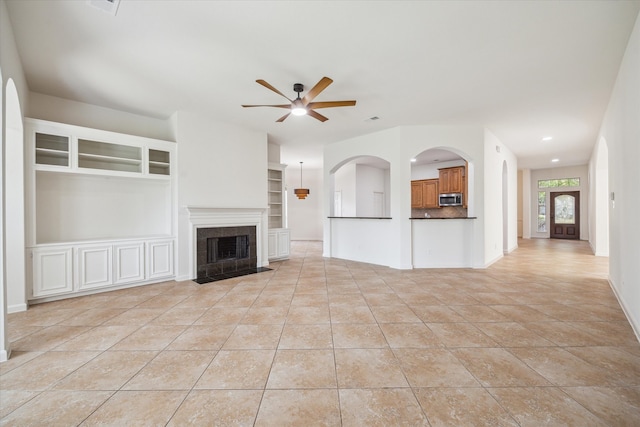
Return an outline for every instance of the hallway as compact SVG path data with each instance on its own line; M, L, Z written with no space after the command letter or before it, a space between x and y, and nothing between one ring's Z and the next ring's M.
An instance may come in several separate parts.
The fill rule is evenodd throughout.
M13 356L0 366L0 425L237 425L276 426L325 425L329 426L422 425L428 426L533 425L628 426L640 424L640 345L607 281L608 259L592 256L587 242L538 239L519 241L519 248L486 270L456 269L394 270L379 266L322 257L322 242L292 242L292 259L270 264L273 271L202 285L191 282L169 282L38 305L8 317Z

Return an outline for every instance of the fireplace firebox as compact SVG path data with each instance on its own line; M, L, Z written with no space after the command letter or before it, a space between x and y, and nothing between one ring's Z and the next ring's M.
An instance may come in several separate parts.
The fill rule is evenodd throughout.
M214 238L207 238L207 263L209 264L224 260L241 259L245 259L249 257L249 235L243 235L241 236L237 236Z
M238 272L257 270L257 261L256 226L246 226L244 227L209 227L197 229L196 238L197 276L196 281L200 283L217 280L221 278L238 276Z

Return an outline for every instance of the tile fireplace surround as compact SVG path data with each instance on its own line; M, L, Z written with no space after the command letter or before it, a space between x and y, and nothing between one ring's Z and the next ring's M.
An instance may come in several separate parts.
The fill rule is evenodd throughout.
M236 228L255 227L255 242L251 244L252 256L256 258L251 267L259 269L268 265L267 255L265 254L266 248L264 244L266 241L266 209L258 208L225 208L195 207L191 206L186 208L188 216L190 230L189 235L189 259L190 279L195 279L199 277L198 266L198 231L203 229L214 228Z

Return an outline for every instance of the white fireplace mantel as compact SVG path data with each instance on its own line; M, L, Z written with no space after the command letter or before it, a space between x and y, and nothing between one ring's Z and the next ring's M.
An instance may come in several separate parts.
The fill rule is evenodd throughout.
M187 206L186 209L191 230L189 234L189 264L192 278L196 278L197 272L196 247L197 241L197 228L220 227L256 226L257 267L264 267L268 266L268 249L266 244L268 232L267 225L267 208L222 208L191 206Z

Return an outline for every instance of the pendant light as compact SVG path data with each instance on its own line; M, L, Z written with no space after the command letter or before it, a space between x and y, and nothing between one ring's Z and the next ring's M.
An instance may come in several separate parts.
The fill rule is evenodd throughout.
M310 191L308 188L298 188L293 190L298 199L304 199L309 195ZM302 166L303 162L300 162L300 173L301 187L302 187Z

